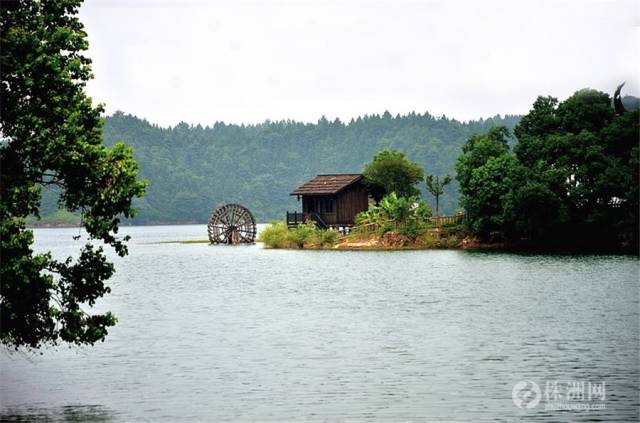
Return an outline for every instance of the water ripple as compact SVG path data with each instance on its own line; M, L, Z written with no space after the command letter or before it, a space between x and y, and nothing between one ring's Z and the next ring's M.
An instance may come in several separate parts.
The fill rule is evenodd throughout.
M29 360L7 353L1 357L1 419L5 420L169 421L330 420L381 421L511 421L523 419L542 421L620 421L638 419L639 353L639 260L622 256L549 256L453 251L364 252L263 250L258 246L236 248L212 247L205 244L156 244L160 241L203 238L204 226L124 228L134 236L130 257L115 260L118 271L112 283L113 293L97 307L112 310L120 320L105 342L92 348L50 350ZM512 387L521 380L532 380L544 390L547 381L606 382L606 409L585 411L545 411L544 400L535 408L518 408L512 400ZM70 239L78 230L49 229L36 231L38 246L60 257L73 253L79 246Z

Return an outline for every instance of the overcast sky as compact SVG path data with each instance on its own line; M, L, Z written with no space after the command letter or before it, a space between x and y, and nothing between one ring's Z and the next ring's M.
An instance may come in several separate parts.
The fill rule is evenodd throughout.
M626 93L640 95L640 2L634 0L516 1L441 0L425 1L390 0L386 1L193 1L87 0L80 13L88 33L95 77L88 89L95 100L106 103L108 113L119 109L165 126L183 121L208 125L218 121L248 123L285 119L315 122L321 115L346 121L361 114L424 112L467 120L499 114L526 113L537 95L552 95L561 99L586 86L612 93L618 83L627 80Z

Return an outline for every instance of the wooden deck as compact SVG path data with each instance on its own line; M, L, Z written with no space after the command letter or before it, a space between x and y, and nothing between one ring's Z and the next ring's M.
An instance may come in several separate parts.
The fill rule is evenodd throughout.
M336 222L328 216L328 218L321 213L306 213L294 211L294 212L286 212L286 221L287 225L290 229L296 227L300 224L310 221L315 222L317 227L321 229L336 229L343 233L353 226L353 224Z

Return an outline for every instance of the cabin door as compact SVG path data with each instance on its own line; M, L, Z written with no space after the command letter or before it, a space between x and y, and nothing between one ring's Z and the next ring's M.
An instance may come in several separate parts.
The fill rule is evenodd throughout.
M311 198L307 199L306 200L303 208L303 212L308 213L313 213L317 212L315 199Z

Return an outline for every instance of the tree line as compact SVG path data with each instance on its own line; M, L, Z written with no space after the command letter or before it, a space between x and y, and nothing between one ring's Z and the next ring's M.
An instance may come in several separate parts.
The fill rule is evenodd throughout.
M249 208L260 222L282 219L286 210L294 210L300 207L288 193L317 174L328 173L356 173L361 171L374 154L383 149L395 149L403 152L430 174L453 174L455 161L464 142L473 133L481 133L496 125L513 128L520 118L514 115L502 116L465 122L445 117L414 113L393 116L388 112L360 117L347 123L321 118L316 124L291 121L266 122L254 125L240 125L218 122L210 126L181 124L165 128L128 114L118 112L106 118L103 132L106 145L110 146L120 139L130 146L140 167L140 176L148 181L147 194L133 203L139 212L131 222L136 224L205 222L209 214L220 205L231 202L239 203ZM451 183L440 198L440 212L452 214L458 207L457 184ZM46 190L44 194L42 216L53 216L56 212L56 190ZM426 188L422 183L423 196L427 197Z

